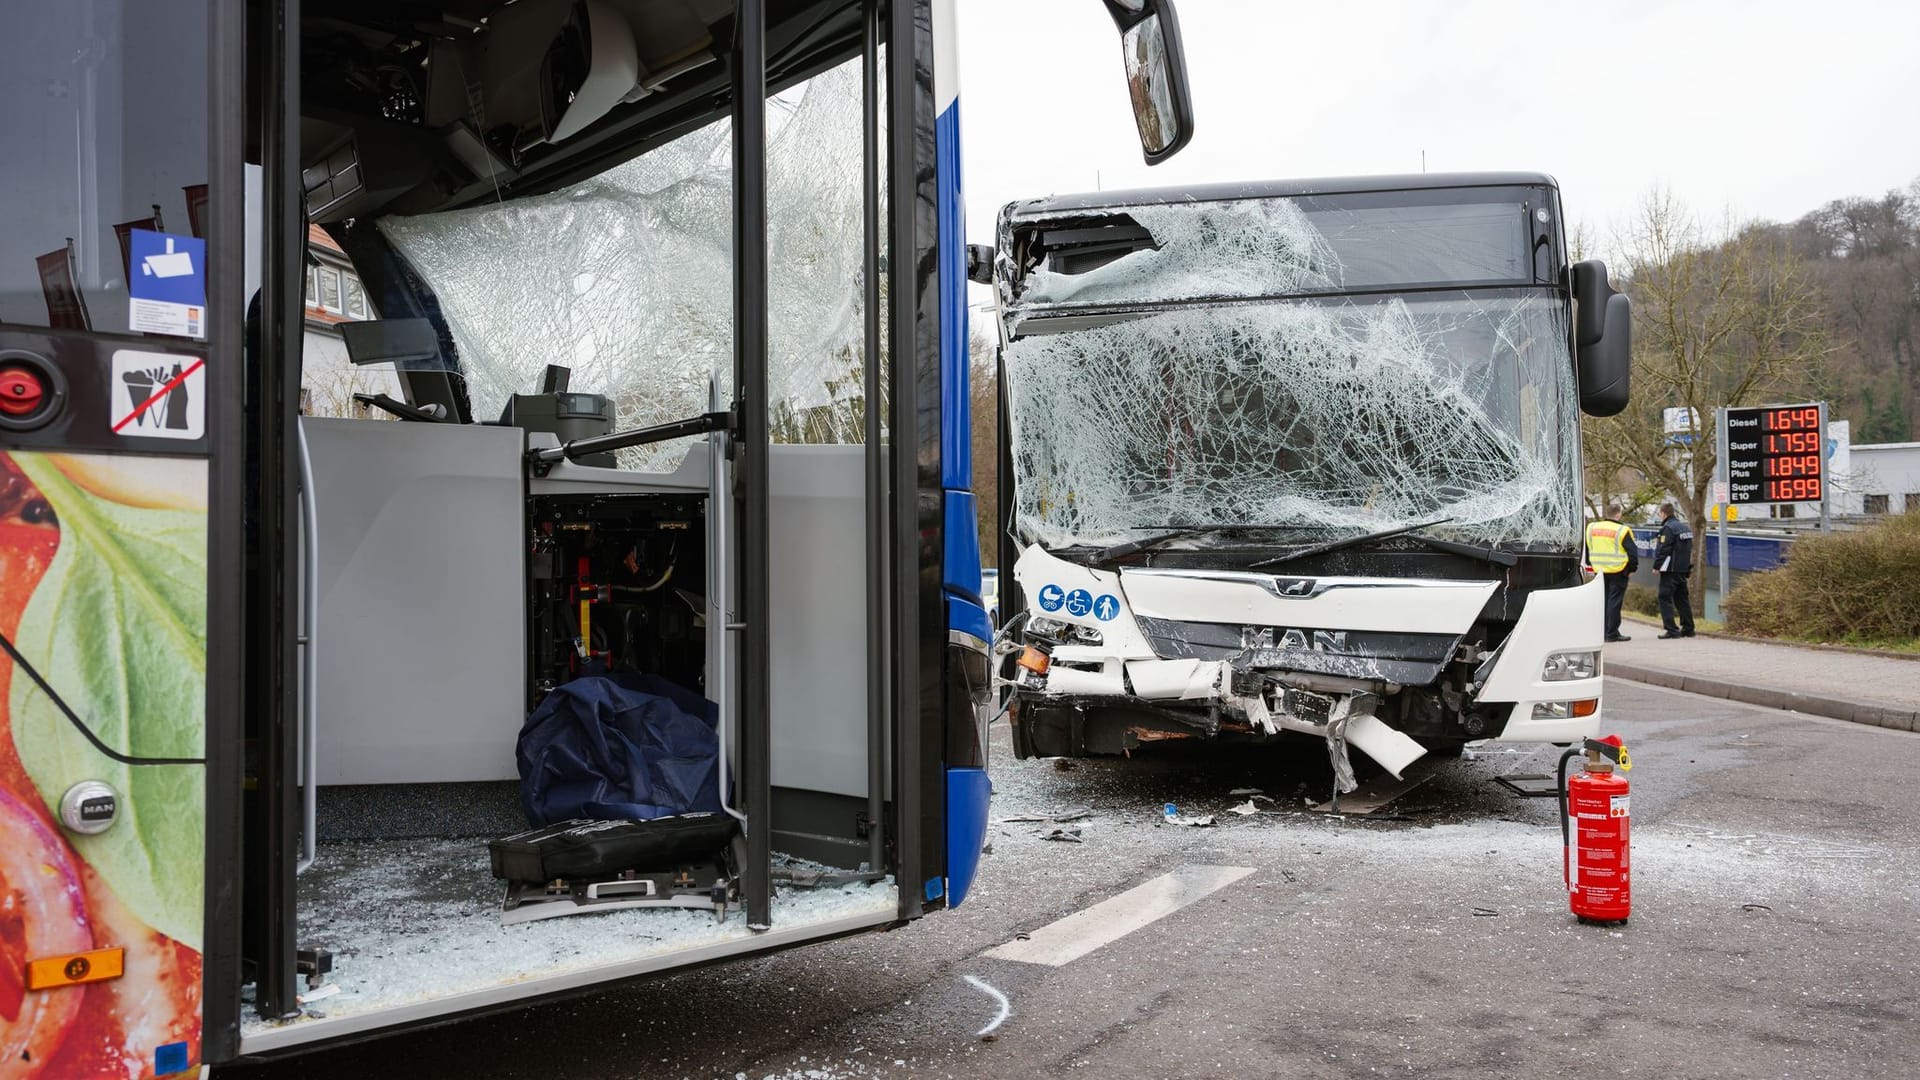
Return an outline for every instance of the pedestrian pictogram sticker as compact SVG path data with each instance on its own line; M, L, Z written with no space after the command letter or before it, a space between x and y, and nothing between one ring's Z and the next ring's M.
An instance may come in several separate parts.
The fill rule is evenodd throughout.
M206 244L201 238L136 229L129 232L128 246L129 264L129 326L134 332L205 338L206 309Z
M111 360L109 425L120 436L198 440L205 435L205 360L191 355L124 350L115 352Z

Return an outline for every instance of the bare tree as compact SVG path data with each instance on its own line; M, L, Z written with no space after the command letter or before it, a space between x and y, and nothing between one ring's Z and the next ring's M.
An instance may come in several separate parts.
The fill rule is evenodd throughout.
M302 395L303 411L313 416L361 419L395 419L382 410L372 409L355 399L356 394L384 393L397 398L399 394L396 377L389 371L321 365L302 371Z
M1686 519L1698 528L1704 523L1719 450L1712 436L1716 407L1749 405L1808 386L1828 350L1823 330L1829 321L1819 291L1781 230L1725 223L1709 231L1668 191L1656 189L1648 195L1619 247L1625 254L1627 289L1634 303L1634 390L1632 406L1618 416L1589 423L1584 431L1592 476L1609 477L1638 474L1651 487L1672 493ZM1697 602L1705 588L1705 543L1694 544L1692 588ZM1667 433L1662 422L1664 409L1687 408L1682 432Z
M999 549L997 526L998 510L998 431L1000 409L996 348L990 316L974 320L969 346L973 488L983 564L990 567L997 565Z

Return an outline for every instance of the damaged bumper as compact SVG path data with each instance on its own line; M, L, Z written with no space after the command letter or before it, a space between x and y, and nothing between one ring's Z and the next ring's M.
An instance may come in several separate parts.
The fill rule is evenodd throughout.
M1055 701L1078 710L1125 706L1184 724L1198 735L1303 733L1358 747L1396 775L1428 748L1383 719L1382 701L1410 687L1436 687L1445 669L1465 654L1462 642L1497 586L1497 582L1354 578L1296 578L1256 573L1142 569L1104 571L1061 560L1032 547L1014 570L1034 608L1029 612L1028 635L1053 642L1044 671L1022 670L1012 681L1021 700ZM1598 730L1600 582L1534 593L1504 644L1481 661L1476 680L1447 700L1495 719L1473 735L1533 741L1572 741ZM1142 726L1128 733L1138 740L1178 736Z
M1481 704L1510 705L1505 727L1494 735L1502 741L1569 743L1597 735L1601 721L1604 582L1597 574L1578 587L1536 591L1529 596L1518 622L1484 671L1475 695Z

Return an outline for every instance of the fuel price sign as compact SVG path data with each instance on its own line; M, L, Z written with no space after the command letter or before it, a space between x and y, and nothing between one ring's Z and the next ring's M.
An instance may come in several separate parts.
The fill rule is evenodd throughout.
M1822 405L1816 404L1725 409L1728 501L1733 504L1820 502L1824 496L1825 437Z

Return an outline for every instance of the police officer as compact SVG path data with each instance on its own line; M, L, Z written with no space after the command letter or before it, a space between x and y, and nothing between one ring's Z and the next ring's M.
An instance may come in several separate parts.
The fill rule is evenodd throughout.
M1603 575L1605 584L1604 637L1607 642L1623 642L1631 639L1620 633L1623 603L1630 575L1638 568L1637 543L1631 530L1623 522L1610 518L1600 518L1589 522L1586 531L1587 566Z
M1688 524L1677 516L1672 503L1665 503L1657 510L1661 521L1654 557L1656 571L1660 574L1659 603L1664 631L1659 637L1663 640L1694 636L1695 630L1688 589L1693 535Z

